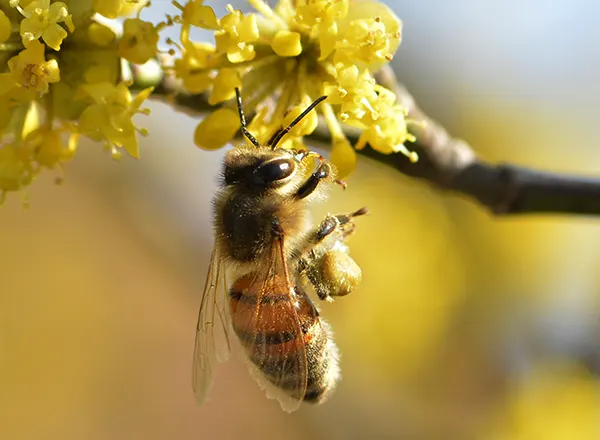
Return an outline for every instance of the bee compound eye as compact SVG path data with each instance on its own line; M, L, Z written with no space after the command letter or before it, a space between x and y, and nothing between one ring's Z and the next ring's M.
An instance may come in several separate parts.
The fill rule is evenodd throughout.
M295 168L295 165L293 161L289 159L276 159L266 163L257 168L254 174L259 183L269 183L284 179L290 176L293 172Z

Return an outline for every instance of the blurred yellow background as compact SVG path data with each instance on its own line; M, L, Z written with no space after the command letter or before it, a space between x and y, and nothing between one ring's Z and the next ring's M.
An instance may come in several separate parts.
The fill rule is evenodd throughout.
M391 438L423 440L551 440L600 438L600 396L598 392L600 311L599 296L600 233L598 219L543 216L495 218L469 201L439 191L362 157L346 191L333 187L330 200L314 209L316 219L325 212L345 212L367 205L372 215L358 219L358 230L350 241L352 254L363 269L363 284L354 294L321 307L322 315L332 324L342 356L343 378L329 402L317 407L306 406L289 416L264 396L247 373L239 355L218 368L209 403L197 407L189 385L195 323L211 246L210 205L223 152L201 152L190 143L197 121L154 103L151 116L137 119L153 133L141 143L142 160L114 163L99 145L83 144L76 160L68 166L65 184L56 187L49 172L30 189L30 210L23 210L19 198L10 196L0 215L0 439L276 439L346 439ZM405 21L404 41L394 63L424 109L469 143L485 158L550 170L600 175L597 116L600 106L600 49L592 43L600 33L591 29L600 6L590 1L490 1L388 2Z

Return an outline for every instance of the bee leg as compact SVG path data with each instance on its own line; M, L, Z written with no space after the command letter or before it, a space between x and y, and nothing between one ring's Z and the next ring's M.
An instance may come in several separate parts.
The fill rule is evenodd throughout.
M294 197L298 199L302 199L308 196L313 193L316 189L318 185L322 180L327 178L331 173L331 165L327 162L322 162L319 166L315 172L305 181L297 191Z
M353 219L358 216L367 214L367 208L363 208L348 214L330 215L326 216L315 230L308 235L301 252L298 267L300 272L304 273L309 281L314 287L319 299L330 302L334 301L330 293L334 293L338 294L340 290L331 287L330 283L327 283L321 271L323 259L325 255L331 248L331 243L325 242L325 239L337 231L341 234L342 239L354 231L355 227Z
M329 215L324 219L316 230L314 235L315 243L319 243L336 230L341 230L344 238L355 230L355 225L353 219L358 216L365 215L368 213L367 208L363 207L358 210L348 214Z
M342 238L346 238L354 232L356 228L353 218L359 216L368 214L368 211L366 207L364 207L352 213L343 215L337 215L336 218L338 219L340 228L342 234Z
M329 291L325 285L316 265L316 258L314 252L311 251L298 261L298 268L300 273L303 274L313 287L319 299L323 301L333 302L333 298L329 295Z

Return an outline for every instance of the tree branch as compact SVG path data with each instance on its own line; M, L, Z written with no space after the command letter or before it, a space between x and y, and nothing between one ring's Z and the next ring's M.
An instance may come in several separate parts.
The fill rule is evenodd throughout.
M417 138L416 142L408 146L419 154L419 162L413 163L402 154L385 155L370 148L361 149L361 154L393 167L405 175L422 179L435 186L473 199L497 215L533 213L558 213L600 215L600 178L587 178L543 172L508 164L493 165L479 159L469 145L464 141L451 137L443 127L428 117L416 104L413 98L404 87L398 84L391 68L387 65L375 76L379 82L395 92L399 100L408 110L408 117L426 124L410 126L410 130ZM177 80L167 74L154 81L156 88L150 98L165 101L176 110L191 115L203 115L212 108L208 103L205 95L189 95L184 92ZM145 87L152 82L140 67L133 66L133 81ZM330 135L324 123L320 123L317 129L309 138L322 141L330 141ZM356 129L346 128L346 134L351 141L355 141L360 133Z
M395 92L399 100L408 110L408 117L425 122L424 127L416 126L411 130L417 139L413 147L419 153L420 161L414 164L402 155L385 156L371 149L363 151L366 155L390 164L404 174L426 180L436 186L468 196L488 208L493 213L499 215L534 213L600 214L600 178L586 178L538 171L509 164L491 164L479 159L469 145L460 139L452 138L442 126L428 117L416 104L413 98L406 89L397 82L393 70L388 65L376 75L376 80Z

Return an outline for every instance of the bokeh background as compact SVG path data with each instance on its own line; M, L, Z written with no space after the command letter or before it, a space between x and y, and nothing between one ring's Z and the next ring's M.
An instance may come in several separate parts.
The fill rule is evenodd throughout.
M0 434L2 440L46 439L331 439L393 438L423 440L551 440L600 438L600 219L546 215L495 218L468 200L441 192L362 157L345 193L335 188L327 204L315 207L315 215L369 206L372 215L361 219L351 242L352 254L363 268L364 282L354 294L322 307L322 313L332 324L342 356L343 380L328 403L286 414L257 388L238 355L218 368L209 403L198 408L189 385L196 316L211 248L210 205L223 152L200 152L191 142L196 120L158 104L151 104L152 114L137 121L153 134L142 142L142 160L116 163L97 145L83 144L61 187L48 173L30 189L30 209L22 210L20 198L12 196L0 211ZM561 172L600 175L600 52L599 3L592 0L388 0L389 4L404 21L404 39L393 65L422 107L455 135L466 139L483 158ZM143 16L157 19L171 7L169 1L157 1Z

